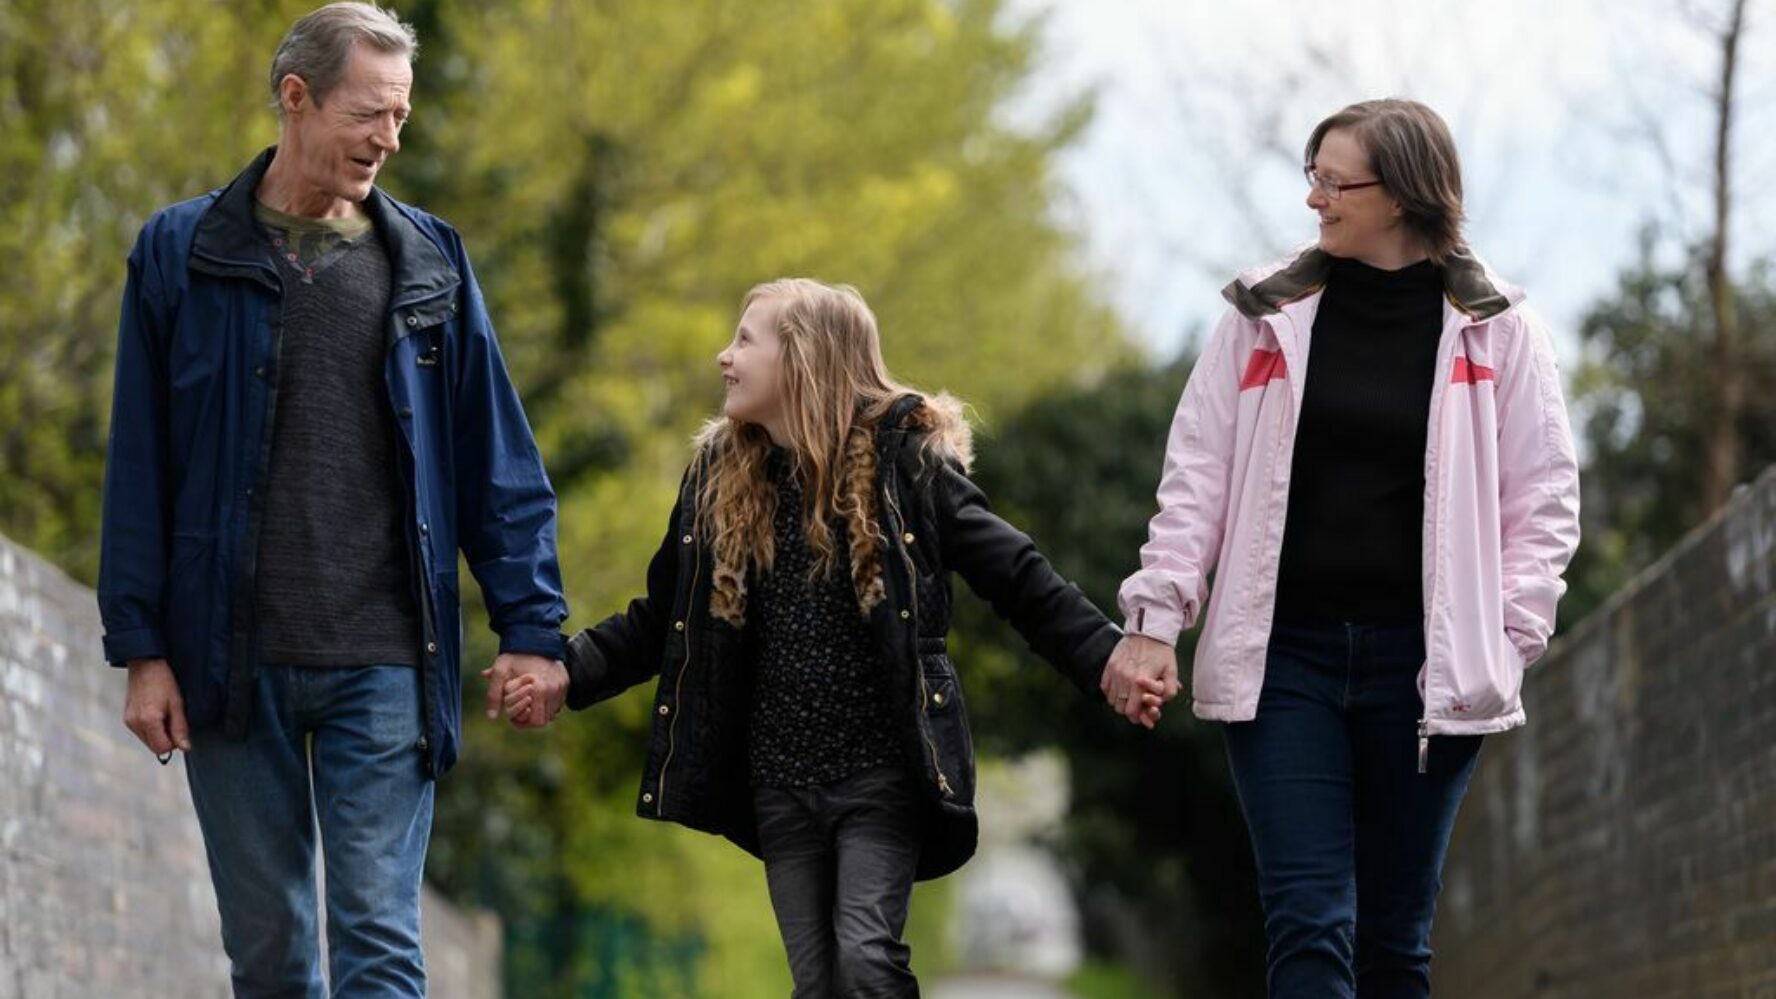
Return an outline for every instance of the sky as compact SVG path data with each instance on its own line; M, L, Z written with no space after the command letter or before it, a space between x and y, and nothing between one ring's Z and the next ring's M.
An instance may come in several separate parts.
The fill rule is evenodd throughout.
M1611 293L1617 274L1638 256L1638 234L1650 220L1693 238L1705 231L1713 121L1709 96L1720 57L1698 26L1721 5L1585 0L1230 2L1198 0L1012 0L1013 16L1046 15L1043 67L1016 113L1039 117L1082 89L1096 92L1096 113L1087 134L1062 157L1063 220L1086 236L1089 263L1141 341L1159 358L1173 356L1222 311L1218 290L1239 270L1265 261L1316 233L1298 166L1304 141L1318 120L1352 101L1383 96L1410 96L1436 108L1449 123L1463 158L1469 243L1504 277L1522 286L1553 327L1563 360L1579 356L1577 328L1589 304ZM1733 259L1738 267L1776 250L1776 196L1771 185L1750 183L1776 172L1776 31L1776 1L1751 0L1740 93Z

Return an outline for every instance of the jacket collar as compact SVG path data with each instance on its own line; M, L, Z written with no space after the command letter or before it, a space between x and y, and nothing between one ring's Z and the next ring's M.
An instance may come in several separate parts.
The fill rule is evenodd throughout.
M1223 297L1247 318L1258 319L1280 312L1284 306L1297 302L1323 290L1334 259L1312 243L1279 260L1246 272L1223 288ZM1504 314L1525 299L1524 291L1500 279L1480 258L1465 247L1448 259L1443 268L1445 296L1451 305L1475 323L1484 322Z
M267 249L254 226L255 193L276 152L275 145L261 152L242 172L216 194L216 198L197 223L192 256L220 273L252 276L277 288L279 279ZM461 276L439 248L415 223L408 208L375 187L362 205L389 253L391 270L391 307L396 308L438 296L460 285Z

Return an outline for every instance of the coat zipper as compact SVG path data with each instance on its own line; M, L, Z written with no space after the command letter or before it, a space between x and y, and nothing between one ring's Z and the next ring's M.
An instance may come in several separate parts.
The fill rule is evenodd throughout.
M909 585L909 605L916 606L917 598L917 571L900 537L905 531L905 520L894 497L892 485L884 480L883 491L885 500L895 527L894 536L888 540L900 553L906 565ZM936 778L937 787L946 798L953 796L953 791L942 769L937 748L929 733L928 721L922 734L927 746ZM927 713L930 702L928 686L915 648L913 667L918 680L921 702L921 713Z
M1455 353L1454 348L1445 358L1440 345L1436 379L1434 383L1432 404L1434 424L1426 433L1436 433L1434 441L1437 451L1435 467L1427 478L1434 490L1435 502L1429 516L1433 517L1433 533L1432 558L1436 559L1442 550L1442 504L1445 493L1443 486L1445 455L1443 435L1447 421L1444 415L1448 402L1448 384L1446 375ZM1425 692L1423 700L1424 714L1418 721L1418 745L1417 772L1421 775L1428 773L1429 737L1429 657L1427 651ZM1433 563L1431 605L1435 604L1436 593L1441 580L1440 563ZM1452 341L1462 336L1466 328L1464 323L1451 335L1446 328L1442 336ZM1430 640L1431 615L1427 607L1425 630L1428 650Z
M674 696L674 706L668 729L668 751L662 765L656 788L654 805L657 816L663 816L666 780L671 761L675 751L675 731L680 712L676 706L682 706L682 683L690 664L691 654L691 630L685 620L676 623L685 624L682 632L684 636L684 655L675 685ZM694 545L693 571L689 578L691 590L687 598L685 615L687 620L694 612L696 584L700 571L701 545Z

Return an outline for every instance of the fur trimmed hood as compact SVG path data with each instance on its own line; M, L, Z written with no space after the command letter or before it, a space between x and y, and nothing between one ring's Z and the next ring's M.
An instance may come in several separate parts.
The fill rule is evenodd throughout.
M941 457L955 460L965 471L972 469L974 454L972 427L966 419L966 404L949 393L940 393L930 398L913 395L903 396L889 412L883 423L928 436L930 450Z

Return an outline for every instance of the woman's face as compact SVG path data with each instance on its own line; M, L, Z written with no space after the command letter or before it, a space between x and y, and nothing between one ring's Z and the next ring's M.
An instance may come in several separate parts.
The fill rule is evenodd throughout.
M781 342L777 327L781 301L767 295L753 301L742 314L732 341L716 358L726 387L724 414L731 419L762 425L769 430L780 423L782 414L781 387L782 383Z
M1332 256L1350 258L1390 269L1412 261L1401 259L1410 242L1400 206L1383 185L1343 191L1336 199L1322 186L1311 186L1305 203L1320 216L1319 247ZM1376 181L1367 153L1349 130L1333 129L1325 134L1311 166L1324 183L1353 184Z

